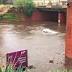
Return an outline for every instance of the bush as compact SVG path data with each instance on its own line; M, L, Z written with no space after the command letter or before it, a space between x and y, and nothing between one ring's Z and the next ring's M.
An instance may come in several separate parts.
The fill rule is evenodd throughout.
M23 13L27 16L32 16L33 10L34 12L34 7L33 3L26 3L25 8L24 6Z
M34 4L33 4L32 0L15 0L13 3L15 7L22 11L24 15L25 14L27 16L31 16L35 8Z

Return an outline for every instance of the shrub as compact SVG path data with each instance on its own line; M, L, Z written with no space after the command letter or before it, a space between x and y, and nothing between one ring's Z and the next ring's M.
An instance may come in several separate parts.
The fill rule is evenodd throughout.
M35 8L34 4L33 4L32 0L15 0L13 3L15 7L22 11L24 15L25 14L27 16L31 16Z
M23 8L23 13L27 16L32 16L32 14L34 10L34 5L31 1L31 3L26 3L24 9Z

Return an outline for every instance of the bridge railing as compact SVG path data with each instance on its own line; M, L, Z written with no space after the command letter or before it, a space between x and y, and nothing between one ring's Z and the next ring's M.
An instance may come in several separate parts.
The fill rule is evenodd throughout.
M67 1L63 1L55 2L49 1L45 1L39 0L41 1L35 0L33 1L36 7L46 7L50 8L54 7L55 8L60 8L58 7L62 8L66 8L67 6Z

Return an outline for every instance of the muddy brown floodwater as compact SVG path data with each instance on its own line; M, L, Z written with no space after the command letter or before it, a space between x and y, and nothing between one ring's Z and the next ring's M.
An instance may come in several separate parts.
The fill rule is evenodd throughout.
M37 24L33 25L28 25L28 26L20 24L22 25L6 24L8 25L4 24L6 25L3 24L3 26L1 23L0 28L0 56L4 56L6 53L13 52L21 50L26 50L24 49L28 50L28 62L29 66L32 65L36 68L32 69L32 72L48 72L48 70L58 68L63 68L64 66L64 42L65 30L65 26L57 27L59 26L55 23L50 22L50 23ZM55 31L60 32L58 34L50 35L46 33L43 33L42 30L46 28L49 28L53 30L57 30Z

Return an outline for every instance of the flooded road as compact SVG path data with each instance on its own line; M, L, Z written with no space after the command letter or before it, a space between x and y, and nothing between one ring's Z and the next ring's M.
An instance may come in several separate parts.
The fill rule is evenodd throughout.
M64 41L65 31L63 26L59 27L58 26L53 24L52 22L49 26L49 24L33 25L27 25L29 26L23 25L16 25L12 24L6 25L0 25L0 56L5 56L6 53L15 52L15 51L24 50L28 50L28 64L31 65L32 65L36 68L31 70L33 71L31 72L48 72L48 70L56 68L63 68L64 66ZM47 33L43 33L42 30L46 28L50 28L48 29L54 30L58 32L58 34L51 35Z

